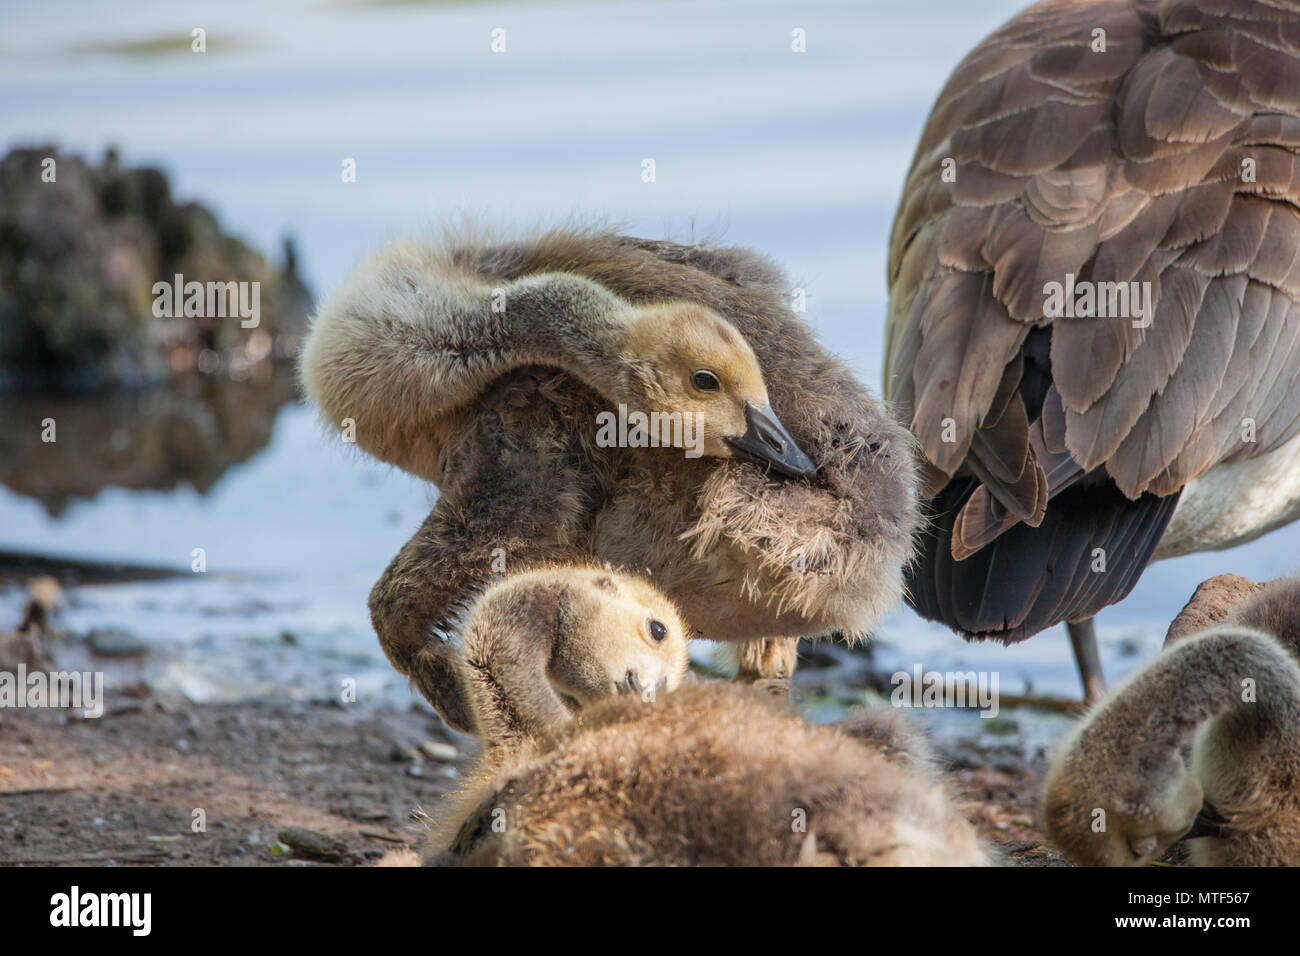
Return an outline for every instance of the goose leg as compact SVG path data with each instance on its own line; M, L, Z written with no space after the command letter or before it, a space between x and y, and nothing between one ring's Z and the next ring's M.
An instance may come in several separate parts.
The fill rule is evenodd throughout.
M1090 617L1077 622L1067 622L1066 627L1069 635L1082 685L1085 703L1091 706L1099 702L1106 694L1106 687L1100 661L1095 632L1094 618Z
M791 680L797 664L798 637L778 637L758 639L741 643L737 650L739 664L737 680L763 687L775 694L788 694Z

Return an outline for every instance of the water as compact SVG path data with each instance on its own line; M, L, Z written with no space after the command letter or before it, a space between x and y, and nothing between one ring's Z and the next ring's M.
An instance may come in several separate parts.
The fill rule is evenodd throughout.
M882 352L886 245L898 193L928 109L952 66L973 43L1020 8L1020 0L893 2L392 3L228 0L187 4L10 3L0 8L0 148L49 142L96 157L112 143L128 162L163 166L178 197L200 199L216 209L226 228L269 250L286 231L298 239L303 274L319 295L341 279L359 256L392 235L429 232L461 213L505 228L599 216L640 235L686 239L710 234L769 253L808 293L809 317L825 341L877 390ZM334 696L342 679L357 679L364 701L405 704L410 694L379 653L364 606L369 587L429 509L431 489L326 441L302 406L288 405L268 419L264 448L225 460L202 481L208 491L105 488L90 498L70 498L56 518L42 501L0 487L0 548L160 564L185 572L173 581L79 587L61 623L71 630L123 626L153 644L147 677L202 700L268 694ZM1293 571L1300 530L1292 527L1235 551L1184 558L1151 567L1131 597L1098 621L1104 663L1112 680L1155 651L1167 623L1201 579L1226 570L1264 579ZM970 645L900 609L879 630L876 664L882 669L997 670L1004 693L1078 694L1065 634L1045 634L1015 648ZM207 30L208 53L142 52L126 44L188 36L195 26ZM20 595L0 592L0 616L15 620ZM806 29L808 53L791 53L791 30ZM490 53L491 30L506 29L507 53ZM972 715L943 714L946 723L983 729ZM343 159L357 161L357 183L340 181ZM204 548L207 572L190 572L193 549ZM646 157L656 160L657 181L640 179ZM22 426L11 402L0 413Z

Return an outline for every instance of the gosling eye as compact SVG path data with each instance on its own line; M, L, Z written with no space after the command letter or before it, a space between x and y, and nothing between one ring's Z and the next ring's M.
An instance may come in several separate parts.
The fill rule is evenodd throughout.
M718 377L711 371L707 369L699 369L694 372L692 378L692 383L697 390L704 391L719 391L721 386Z
M649 622L649 631L652 638L656 643L661 643L666 639L668 632L666 626L661 622L652 618Z

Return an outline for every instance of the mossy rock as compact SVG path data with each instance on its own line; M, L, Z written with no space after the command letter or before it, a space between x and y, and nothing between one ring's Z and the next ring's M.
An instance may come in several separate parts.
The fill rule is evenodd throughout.
M141 387L196 368L215 374L246 374L259 363L290 360L306 327L312 299L295 272L293 250L286 244L284 264L277 266L241 240L223 232L215 214L197 202L176 202L163 172L150 168L123 169L111 150L97 167L49 147L16 149L0 160L0 389ZM256 328L243 328L239 316L155 317L155 283L171 283L178 273L188 282L258 283L259 314ZM51 161L54 177L47 181Z

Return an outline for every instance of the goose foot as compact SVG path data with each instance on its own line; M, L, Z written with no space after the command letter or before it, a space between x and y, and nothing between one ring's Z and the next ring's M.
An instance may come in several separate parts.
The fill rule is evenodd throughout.
M736 650L739 664L736 680L763 688L776 695L788 695L791 679L797 665L798 637L762 638L741 643Z

